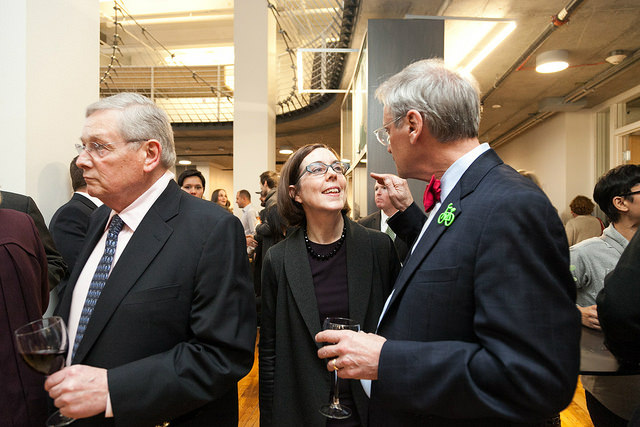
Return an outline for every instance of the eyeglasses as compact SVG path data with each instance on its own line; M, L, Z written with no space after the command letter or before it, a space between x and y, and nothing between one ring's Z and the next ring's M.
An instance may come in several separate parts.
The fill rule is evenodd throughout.
M386 127L404 117L406 115L401 115L388 122L378 129L374 130L374 134L376 135L377 139L383 146L387 147L390 142L390 137Z
M85 145L81 144L74 144L79 156L84 151L92 157L94 152L100 159L109 152L113 150L113 146L109 143L105 144L101 144L96 142L90 142Z
M314 162L307 165L302 173L298 179L300 179L304 174L308 172L311 176L320 176L326 174L326 173L330 167L336 174L344 175L348 169L348 164L338 161L336 161L329 165L322 162Z
M84 151L92 157L94 152L99 158L105 157L104 156L114 149L113 145L110 143L103 144L95 142L90 142L85 145L81 144L74 144L79 156ZM143 142L143 139L138 141L128 141L125 143L136 143Z
M640 190L636 190L638 191L634 191L619 195L621 196L619 197L626 197L637 194L640 194Z

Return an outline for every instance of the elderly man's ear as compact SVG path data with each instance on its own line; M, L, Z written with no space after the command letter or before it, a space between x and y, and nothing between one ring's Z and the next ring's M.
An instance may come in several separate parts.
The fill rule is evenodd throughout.
M409 140L411 144L415 144L419 138L420 134L422 133L423 127L423 119L421 114L416 110L411 110L407 113L407 117L409 124Z
M162 152L162 148L160 142L154 139L150 139L143 144L145 144L143 148L146 155L144 163L144 171L149 172L153 171L159 165Z

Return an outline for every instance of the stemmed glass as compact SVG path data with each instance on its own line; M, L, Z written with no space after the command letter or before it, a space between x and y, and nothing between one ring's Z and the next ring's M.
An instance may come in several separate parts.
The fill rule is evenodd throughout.
M340 404L339 399L339 379L337 369L334 374L333 392L329 404L322 406L319 411L323 415L329 418L336 419L344 419L351 416L352 412L349 408ZM352 330L358 332L360 329L360 325L354 320L346 318L336 317L329 317L324 320L323 327L324 330Z
M30 367L42 374L49 375L63 368L65 364L65 360L68 347L68 339L66 327L62 317L52 316L29 323L15 330L15 335L18 351ZM67 417L57 411L47 419L47 427L54 427L65 426L76 420Z

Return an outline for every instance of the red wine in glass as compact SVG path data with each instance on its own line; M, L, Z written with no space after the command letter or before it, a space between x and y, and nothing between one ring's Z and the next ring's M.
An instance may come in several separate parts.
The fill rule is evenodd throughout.
M66 355L68 347L68 339L66 327L63 319L57 316L53 316L30 322L14 331L18 351L29 366L42 374L49 375L63 368L65 364ZM74 419L66 417L57 411L47 419L47 427L55 427L64 426L72 423Z

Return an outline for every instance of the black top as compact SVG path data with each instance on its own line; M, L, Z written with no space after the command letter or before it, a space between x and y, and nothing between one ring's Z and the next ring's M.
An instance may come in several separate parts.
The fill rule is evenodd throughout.
M336 251L335 255L325 260L320 260L307 253L310 265L321 325L326 317L349 317L349 305L347 275L347 252L344 244ZM360 426L359 418L348 383L349 380L340 379L339 402L353 411L351 417L343 420L335 420L327 418L327 426ZM310 241L311 248L318 254L329 254L338 245L339 241L328 244L318 244ZM331 395L327 394L327 403Z
M346 256L346 250L343 245L334 256L326 260L319 260L307 253L310 265L321 325L326 317L349 317L348 290ZM337 241L330 244L318 244L310 241L309 243L315 252L319 254L326 254L331 252L338 243Z

